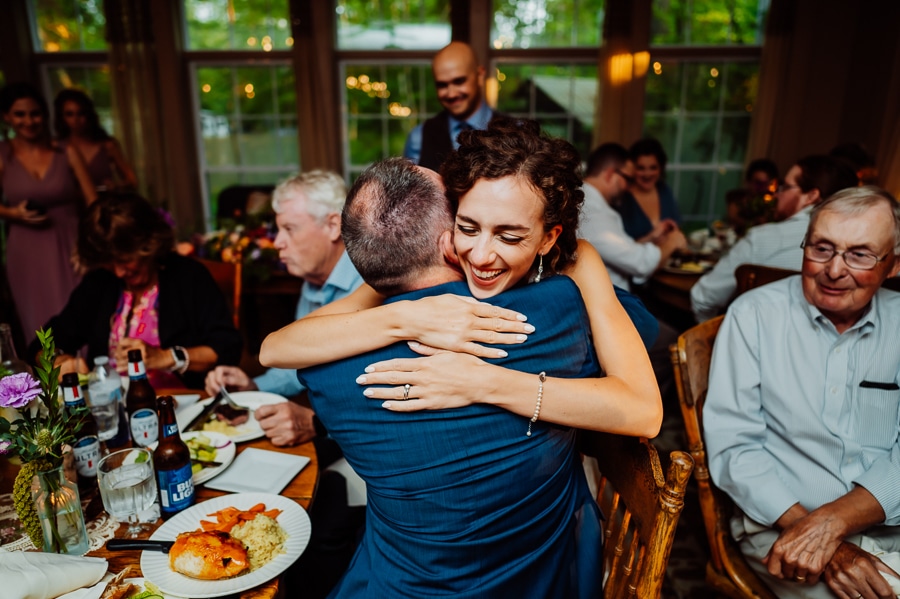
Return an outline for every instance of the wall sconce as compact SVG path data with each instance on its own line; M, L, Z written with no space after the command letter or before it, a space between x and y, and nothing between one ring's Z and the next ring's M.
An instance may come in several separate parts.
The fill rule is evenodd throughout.
M646 51L632 53L621 53L612 55L609 59L609 76L611 85L619 85L627 83L634 79L638 79L644 77L648 71L650 60L650 54Z

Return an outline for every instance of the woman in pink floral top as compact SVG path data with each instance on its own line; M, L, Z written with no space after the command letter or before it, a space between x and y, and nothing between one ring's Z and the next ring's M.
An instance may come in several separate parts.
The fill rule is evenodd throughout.
M74 358L80 348L87 344L89 361L99 355L108 355L121 372L125 370L127 350L140 349L154 388L188 387L202 388L204 373L217 364L238 364L241 351L241 336L234 327L225 298L204 266L196 261L173 253L174 233L157 210L137 194L108 194L92 205L80 226L77 252L80 263L90 270L72 294L64 310L47 323L53 327L57 345L66 353L60 359L62 372L87 369Z

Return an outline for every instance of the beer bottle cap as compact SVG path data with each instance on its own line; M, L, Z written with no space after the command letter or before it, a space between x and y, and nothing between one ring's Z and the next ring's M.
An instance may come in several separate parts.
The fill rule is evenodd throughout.
M127 354L128 360L130 362L137 362L142 361L142 355L141 350L137 349L129 350Z

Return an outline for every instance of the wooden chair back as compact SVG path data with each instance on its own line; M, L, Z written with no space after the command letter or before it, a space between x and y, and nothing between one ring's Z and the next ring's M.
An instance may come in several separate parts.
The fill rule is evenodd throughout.
M233 262L218 261L201 258L194 258L205 266L224 295L231 311L235 328L240 329L240 314L242 287L242 263L240 259Z
M729 522L733 512L733 503L727 495L714 486L710 478L703 437L702 410L707 395L710 361L713 344L724 317L720 316L695 326L683 333L671 347L671 352L678 394L685 427L688 449L694 461L694 475L697 482L699 500L710 551L710 558L706 570L706 581L718 591L734 599L776 599L774 595L756 575L748 565L735 541L731 538Z
M660 596L678 519L683 507L684 493L693 466L690 455L677 450L671 453L668 471L665 477L656 450L646 439L591 431L579 431L579 445L582 453L595 458L599 467L599 486L596 500L606 519L603 523L605 540L603 562L607 578L604 588L604 599L636 598L641 599L656 599Z
M772 267L756 264L741 264L735 271L735 276L737 280L737 284L736 297L751 289L800 273L796 271Z

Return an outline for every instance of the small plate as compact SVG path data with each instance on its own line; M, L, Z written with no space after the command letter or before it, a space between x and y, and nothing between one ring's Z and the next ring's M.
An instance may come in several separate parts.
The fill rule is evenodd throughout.
M227 435L236 443L258 439L266 435L254 417L255 410L260 406L288 402L287 398L276 394L258 391L246 391L244 392L233 392L229 393L236 404L252 409L248 421L236 427L233 434ZM187 407L182 411L176 413L176 419L181 430L193 420L213 398L209 398Z
M283 490L290 482L311 460L307 457L294 455L250 447L241 452L227 471L221 476L206 485L209 488L232 492L264 492L276 494Z
M693 264L697 266L685 268L684 265L677 266L669 264L663 266L661 270L668 273L690 275L688 274L699 275L710 271L715 264L709 261L701 260L694 262L689 262L686 264Z
M226 435L210 431L195 431L191 432L180 433L181 438L186 442L198 436L202 435L208 438L217 449L216 456L213 461L222 462L222 466L204 468L193 475L192 480L195 485L201 484L215 477L223 472L232 462L235 458L236 452L236 446L234 441ZM158 443L154 443L149 446L150 450L155 450Z
M146 578L127 578L122 582L127 582L135 585L139 587L139 593L147 590L145 586ZM172 594L163 592L161 591L162 595L162 599L186 599L181 596L177 596Z
M268 582L286 570L304 551L310 538L311 524L306 511L293 500L282 496L265 493L243 493L217 497L195 505L173 516L159 527L151 536L151 540L174 540L179 533L200 529L200 521L216 511L232 506L244 510L263 502L267 509L277 508L283 511L276 519L288 534L283 554L277 556L264 566L253 572L232 578L214 581L194 579L170 570L168 555L155 551L145 551L141 553L140 564L144 577L158 586L163 592L200 599L236 594Z

